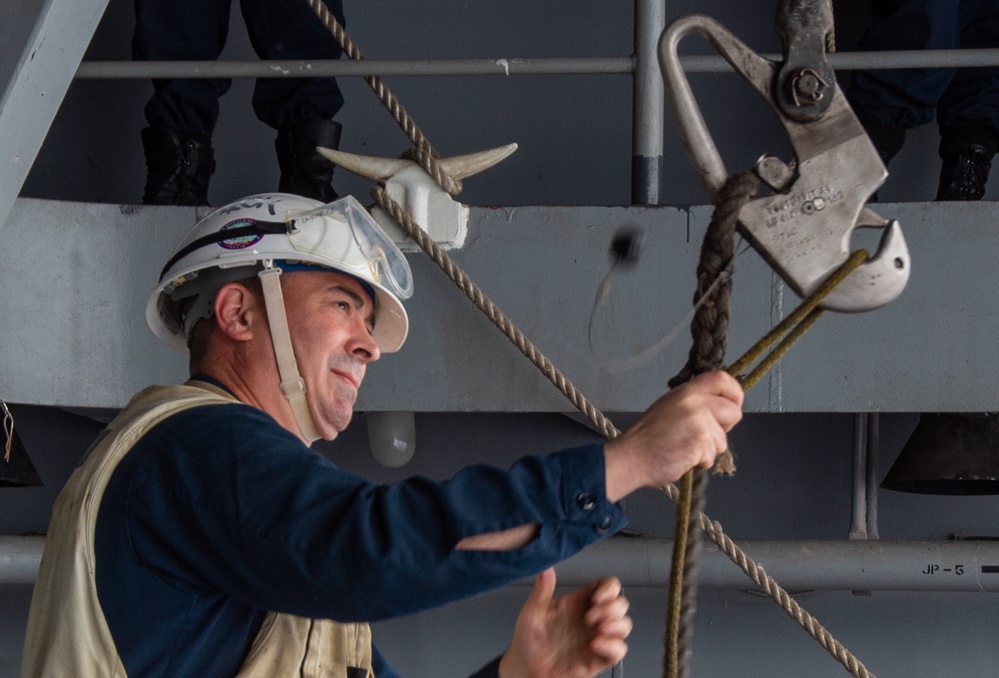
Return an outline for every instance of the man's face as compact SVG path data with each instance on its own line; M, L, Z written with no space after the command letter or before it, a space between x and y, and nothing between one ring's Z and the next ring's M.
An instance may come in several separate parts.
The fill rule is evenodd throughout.
M308 402L316 427L324 439L331 440L347 426L351 418L356 397L368 363L378 359L381 353L371 336L374 320L373 301L359 282L352 277L333 272L295 271L283 275L283 292L290 331L299 369L306 385Z

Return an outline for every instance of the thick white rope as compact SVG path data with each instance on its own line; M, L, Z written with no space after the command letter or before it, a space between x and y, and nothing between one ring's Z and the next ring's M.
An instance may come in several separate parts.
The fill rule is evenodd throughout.
M609 440L621 433L607 417L592 404L482 291L469 277L426 232L420 224L379 185L371 191L375 200L437 264L447 276L490 320L566 397ZM735 563L856 678L874 678L873 674L823 627L816 619L800 607L788 593L723 532L721 525L698 511L696 517L705 533ZM438 154L379 76L364 78L413 143L417 161L444 190L455 196L461 189L461 184L442 169L436 159ZM340 24L320 0L306 0L322 23L331 33L349 58L360 60L363 56ZM660 489L675 504L680 494L674 484Z

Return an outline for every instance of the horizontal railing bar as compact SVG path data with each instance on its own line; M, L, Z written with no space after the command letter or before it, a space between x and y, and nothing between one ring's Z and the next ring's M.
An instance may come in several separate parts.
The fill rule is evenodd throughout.
M634 58L630 56L612 57L502 58L452 59L265 61L83 61L75 74L78 79L210 78L251 78L380 76L559 75L587 74L594 75L631 74L634 70ZM999 48L953 50L921 50L870 52L842 52L828 55L829 64L836 70L976 67L999 66ZM687 73L712 73L731 72L731 67L718 55L689 55L680 58ZM766 59L779 60L780 54L763 54Z
M503 75L630 74L634 68L632 57L471 59L377 60L258 61L165 61L151 62L109 61L83 61L76 74L76 78L95 79L223 77L229 78L248 77L252 78L373 76L484 75Z

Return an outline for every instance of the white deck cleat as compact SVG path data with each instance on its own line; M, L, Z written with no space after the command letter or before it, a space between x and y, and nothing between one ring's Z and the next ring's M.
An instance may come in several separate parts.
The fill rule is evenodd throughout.
M469 207L455 200L434 181L418 163L408 159L391 159L357 155L336 150L318 147L319 152L336 165L353 173L385 184L387 193L405 208L416 222L425 229L434 241L444 249L460 248L466 239ZM442 169L454 178L463 179L491 167L507 157L517 149L517 144L513 143L505 146L466 155L438 159ZM419 249L400 226L379 207L375 205L370 212L403 250L413 251Z

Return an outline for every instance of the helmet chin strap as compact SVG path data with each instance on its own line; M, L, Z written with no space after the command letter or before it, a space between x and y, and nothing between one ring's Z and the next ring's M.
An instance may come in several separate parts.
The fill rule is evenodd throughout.
M288 401L303 438L310 444L321 437L313 420L307 399L305 383L299 372L291 340L279 277L282 269L273 266L273 262L264 261L264 269L258 275L261 281L264 299L274 351L281 381L280 385L282 393Z

